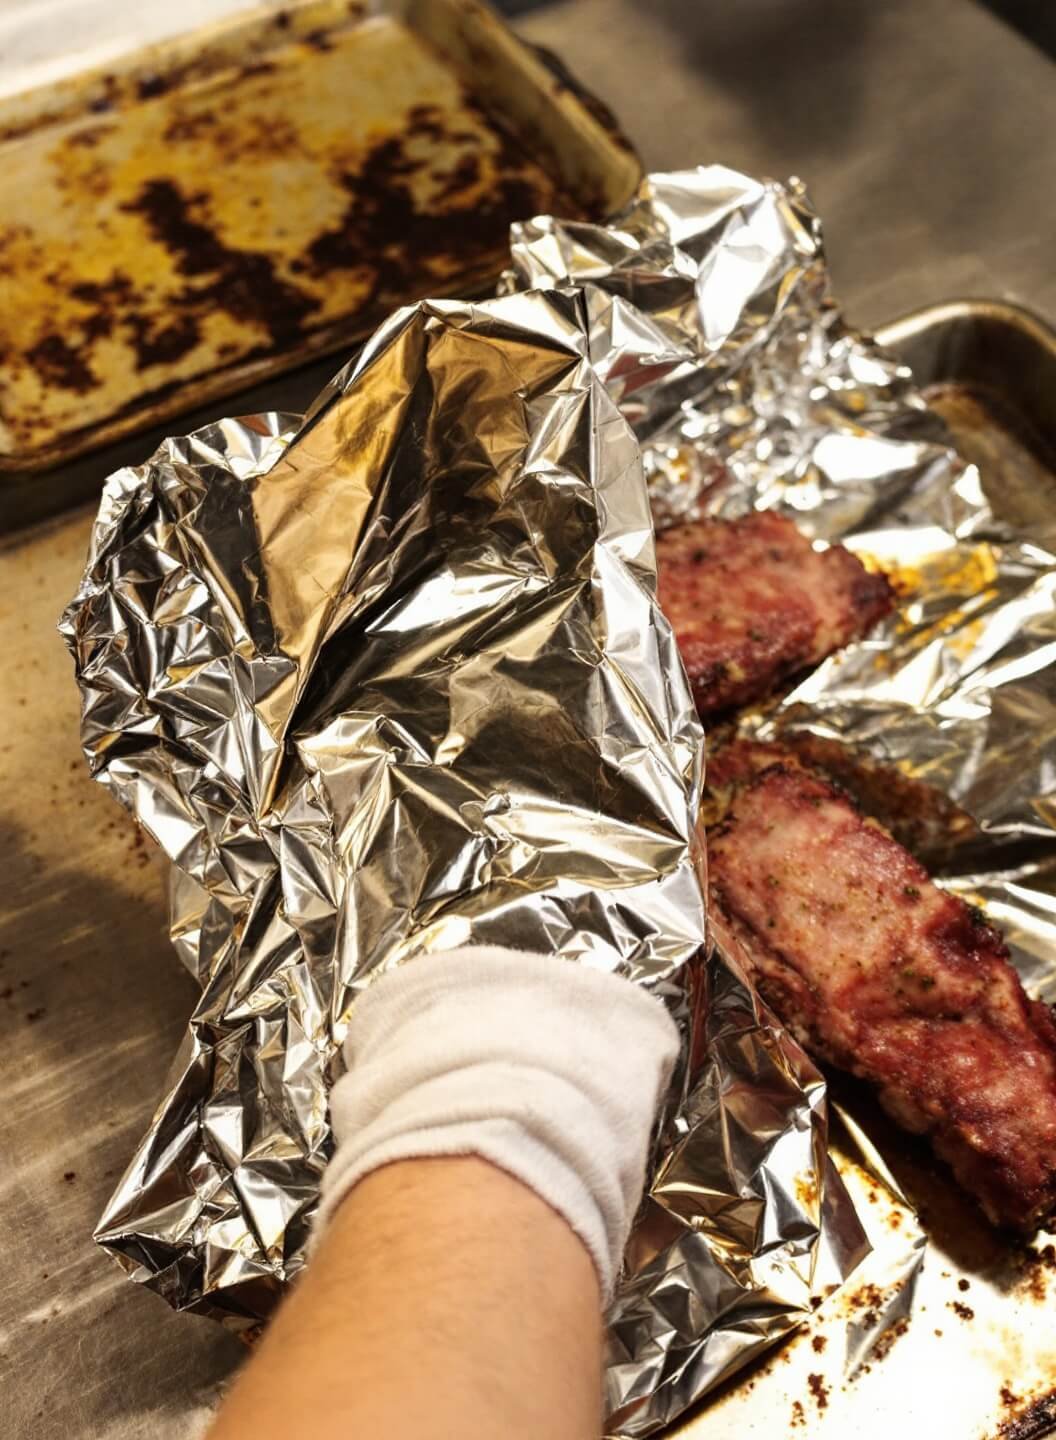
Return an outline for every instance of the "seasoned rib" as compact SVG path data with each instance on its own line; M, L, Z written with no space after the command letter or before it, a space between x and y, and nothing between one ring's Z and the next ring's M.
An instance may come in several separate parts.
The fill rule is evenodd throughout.
M710 714L766 697L780 682L864 634L893 607L893 593L887 577L867 572L858 559L840 545L818 552L788 518L761 510L734 521L704 520L674 527L657 535L660 604L673 626L699 711Z
M939 891L923 868L876 822L863 818L838 788L808 771L781 765L765 770L736 795L727 820L708 838L710 915L717 941L745 966L763 996L810 1053L873 1084L884 1107L908 1130L929 1135L935 1149L995 1223L1031 1228L1056 1208L1056 1022L1047 1006L1027 999L1000 935L960 899Z
M777 743L736 738L709 751L702 819L707 826L717 824L728 811L738 790L763 770L777 764L811 769L834 781L873 818L880 821L907 850L934 869L946 863L981 833L977 822L937 787L906 774L896 766L881 764L845 743L804 732L793 732Z

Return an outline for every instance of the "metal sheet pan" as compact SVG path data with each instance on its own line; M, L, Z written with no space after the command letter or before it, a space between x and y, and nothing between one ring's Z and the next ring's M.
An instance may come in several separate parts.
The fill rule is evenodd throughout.
M896 1129L856 1084L838 1079L829 1092L842 1122L834 1130L833 1154L875 1248L847 1288L827 1300L798 1334L729 1383L672 1433L688 1440L727 1440L802 1433L814 1440L885 1440L893 1434L959 1440L1037 1440L1056 1433L1056 1254L1051 1233L1023 1246L994 1233L922 1144ZM988 495L1004 515L1051 532L1056 523L1056 332L1025 309L997 302L957 301L920 310L877 332L882 344L911 366L930 403L946 422L962 454L977 462ZM912 1273L914 1286L895 1284Z
M6 297L0 320L0 524L38 517L77 494L78 478L45 473L78 456L273 377L314 357L346 349L394 307L427 294L472 294L490 286L507 255L509 222L556 206L599 218L623 201L636 184L640 166L612 124L562 73L518 41L480 0L399 0L376 15L358 0L297 0L290 7L228 21L57 86L0 103L0 265Z
M1056 330L1026 309L1006 302L952 301L916 312L880 330L877 339L913 368L932 408L944 418L963 456L977 464L992 494L999 494L1002 513L1019 528L1043 527L1052 530L1056 506Z
M70 594L82 567L94 506L0 543L0 639L12 676L0 696L0 837L7 881L0 917L0 1147L6 1165L0 1199L5 1234L14 1237L0 1281L0 1357L7 1433L30 1440L67 1436L110 1440L183 1435L196 1397L235 1365L243 1347L210 1321L181 1317L127 1281L88 1236L142 1128L193 999L194 984L176 963L166 938L162 875L133 828L86 773L77 740L77 698L66 655L54 629L58 597ZM999 1245L930 1166L925 1154L902 1140L901 1182L933 1200L928 1226L938 1240L919 1282L929 1325L897 1337L885 1354L866 1356L853 1384L841 1379L840 1346L867 1332L872 1310L885 1299L882 1264L833 1298L800 1335L739 1376L673 1433L688 1440L814 1439L1038 1440L1052 1431L1050 1391L1056 1380L1056 1257L1041 1249L1015 1252ZM882 332L882 338L951 398L988 399L972 425L956 426L958 444L1051 445L1056 439L1052 385L1034 403L1035 374L1056 375L1056 342L1042 322L1009 307L969 303L923 311ZM879 1251L896 1267L917 1242L896 1201L862 1170L852 1137L845 1131L838 1156ZM970 336L985 336L993 367L980 371ZM984 463L990 484L1017 469L1013 461L1001 472ZM289 378L272 384L276 398L291 391ZM1046 494L1056 469L1042 472Z

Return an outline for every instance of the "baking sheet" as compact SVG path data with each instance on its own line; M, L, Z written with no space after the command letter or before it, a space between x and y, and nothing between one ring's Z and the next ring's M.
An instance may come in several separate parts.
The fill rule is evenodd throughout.
M7 1101L0 1122L0 1150L11 1161L4 1211L16 1258L0 1280L0 1354L11 1378L11 1433L42 1440L55 1434L154 1437L180 1434L196 1397L232 1365L242 1348L213 1323L175 1315L125 1279L86 1237L143 1127L143 1098L156 1096L194 991L168 953L161 881L134 829L86 774L76 741L76 700L65 652L52 632L56 597L69 593L80 571L92 516L85 511L11 541L0 552L0 619L15 680L2 697L5 732L0 742L0 787L9 896L0 928L0 1082ZM885 1272L867 1272L795 1339L735 1381L673 1433L701 1439L807 1433L818 1439L895 1434L1019 1440L1041 1435L1046 1398L1056 1361L1045 1335L1056 1295L1049 1256L1037 1251L1012 1255L1004 1278L1012 1300L960 1262L955 1232L935 1248L918 1284L932 1324L910 1350L900 1337L846 1386L835 1338L859 1328L883 1300ZM844 1142L840 1162L868 1226L895 1266L913 1250L913 1236L900 1241L898 1210L872 1178L854 1169L854 1147ZM989 389L1002 413L1026 419L1035 413L1025 399L1045 352L1033 346L1019 360L1011 345L1001 349L1000 386ZM977 1246L976 1271L987 1271L986 1236L975 1226L966 1237ZM125 977L149 971L152 983L131 994ZM69 1373L61 1376L42 1355L69 1355ZM73 855L66 839L73 828L87 838ZM31 1256L24 1241L31 1214L36 1238ZM916 1157L922 1185L928 1180L926 1157ZM48 725L26 725L26 715L48 716Z
M689 1440L714 1440L802 1432L815 1440L871 1440L896 1434L978 1440L1037 1440L1056 1432L1056 1239L1045 1232L1027 1245L996 1235L925 1146L897 1129L856 1083L837 1078L829 1090L837 1116L831 1150L874 1248L848 1285L824 1303L797 1335L738 1376L671 1433ZM1003 515L1050 529L1056 522L1056 423L1051 390L1041 380L1056 373L1056 337L1046 324L1018 307L968 300L918 312L878 332L879 341L911 365L928 401L942 415L961 454L979 465L984 488ZM993 918L1001 924L999 893L985 898Z
M478 0L403 0L374 15L356 0L307 0L279 11L234 19L41 92L0 101L0 254L6 291L0 334L0 521L31 518L69 497L69 478L59 488L29 475L268 377L366 334L393 306L424 295L479 292L502 268L510 220L556 206L599 217L626 198L640 172L630 149L578 91L523 45Z

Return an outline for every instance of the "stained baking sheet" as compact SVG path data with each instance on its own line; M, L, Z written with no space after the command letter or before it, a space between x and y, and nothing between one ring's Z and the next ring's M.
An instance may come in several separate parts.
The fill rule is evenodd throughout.
M345 350L395 306L424 295L473 293L490 284L507 255L510 221L555 207L600 217L627 198L640 170L627 144L572 84L526 47L479 0L402 0L372 14L357 0L303 0L284 9L237 18L55 86L0 102L0 265L6 298L0 318L0 522L33 518L69 500L77 481L41 473L93 449L250 386L324 353Z
M814 1440L887 1440L894 1434L976 1440L1037 1440L1056 1433L1056 1244L1050 1233L1024 1245L994 1233L923 1143L898 1131L856 1083L837 1078L829 1092L841 1121L834 1127L833 1154L875 1248L850 1283L827 1300L799 1333L735 1378L671 1433L689 1440L727 1440L802 1433ZM944 418L961 453L978 464L985 489L1001 515L1050 534L1056 525L1056 334L1038 318L1014 305L963 300L918 311L878 332L879 341L911 366L930 404Z
M162 876L133 827L87 774L77 741L77 697L67 657L54 629L58 598L71 594L82 567L94 506L0 544L0 635L12 678L0 696L0 828L7 883L0 921L0 1152L6 1161L0 1206L11 1245L0 1279L0 1357L7 1433L28 1439L124 1440L184 1436L196 1399L233 1366L243 1347L212 1322L179 1315L129 1281L87 1238L142 1129L195 995L194 983L173 960L165 929ZM903 1184L932 1198L926 1225L935 1240L918 1282L924 1320L868 1356L852 1383L843 1379L841 1346L871 1331L891 1290L887 1279L911 1258L918 1238L895 1199L865 1170L846 1131L838 1155L878 1251L876 1259L793 1340L741 1375L672 1433L693 1440L795 1439L1036 1440L1051 1432L1051 1388L1056 1382L1056 1252L1002 1248L913 1143L895 1136ZM1053 374L1056 352L1040 322L1004 308L969 304L949 328L937 308L882 334L950 397L987 398L985 422L957 432L958 443L992 444L998 428L1012 445L1054 439L1056 424L1029 400L1037 373ZM956 337L975 333L998 347L997 376L987 382ZM983 462L988 484L997 485L1002 472ZM291 382L275 383L277 400Z

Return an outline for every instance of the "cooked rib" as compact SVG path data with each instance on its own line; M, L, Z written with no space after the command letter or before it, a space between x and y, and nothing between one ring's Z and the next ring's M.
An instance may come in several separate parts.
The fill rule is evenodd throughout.
M879 824L863 817L834 785L805 770L779 765L765 770L736 794L728 818L709 838L710 912L715 938L746 967L763 996L810 1053L873 1084L884 1107L907 1129L925 1135L994 1222L1032 1228L1056 1207L1056 1022L1047 1006L1027 999L1001 937L964 902L937 889L923 868Z
M893 607L893 592L886 576L869 573L855 556L839 545L817 552L789 519L761 510L734 521L712 519L676 526L657 535L660 604L674 628L699 711L709 714L764 698L782 681L864 634Z

